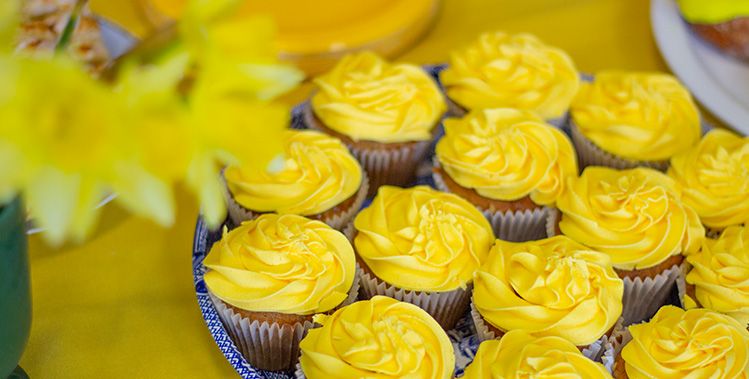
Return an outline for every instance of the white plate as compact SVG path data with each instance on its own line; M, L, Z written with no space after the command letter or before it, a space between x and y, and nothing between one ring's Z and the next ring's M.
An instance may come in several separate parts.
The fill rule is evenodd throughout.
M671 69L691 91L699 102L730 127L745 135L749 134L749 65L726 55L704 42L692 32L684 21L674 0L651 0L651 20L654 36L661 53Z

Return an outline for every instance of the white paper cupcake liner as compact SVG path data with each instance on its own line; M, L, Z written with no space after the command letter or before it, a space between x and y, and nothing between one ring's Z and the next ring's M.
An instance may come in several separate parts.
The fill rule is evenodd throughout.
M594 361L602 362L602 358L606 356L606 353L613 357L613 344L609 340L610 338L605 335L598 340L592 343L581 350L584 356ZM482 317L472 301L470 302L470 314L476 330L478 339L481 342L488 340L498 339L497 338L496 334L490 329L488 324ZM612 337L614 332L615 331L622 326L623 320L620 318L617 322L612 331ZM613 359L611 364L613 368Z
M377 295L387 296L397 300L413 304L421 308L431 315L445 330L450 330L464 314L470 301L471 293L470 287L466 289L458 289L446 292L430 292L410 291L393 286L370 274L359 268L359 273L361 280L362 295L368 299Z
M589 166L604 166L619 169L626 169L638 167L649 167L664 172L668 169L669 161L635 161L616 156L603 150L596 145L582 134L572 120L569 121L573 144L578 154L578 157L581 168Z
M314 324L310 321L288 325L283 325L275 323L252 321L235 312L209 292L210 297L229 335L239 350L252 366L263 370L274 371L286 370L294 366L299 356L299 343L306 333Z
M546 226L548 207L538 208L529 210L501 212L489 209L483 209L477 206L490 223L496 237L503 240L517 242L521 242L541 239L546 237ZM443 192L451 192L440 174L435 171L432 176L436 187Z
M676 284L680 306L681 308L686 309L685 298L687 294L687 284L685 279L686 275L686 271L676 280Z
M299 322L292 325L254 321L245 318L229 307L209 291L209 296L227 332L238 349L251 365L262 370L273 371L289 370L297 363L300 353L299 344L309 329L315 325L312 321ZM355 275L349 295L337 308L353 303L357 299L360 286L360 279Z
M355 234L356 232L353 221L353 219L342 231L352 245L353 246Z
M670 293L684 269L684 264L679 265L675 265L652 278L623 278L624 284L623 309L622 316L624 320L624 325L630 325L648 319L654 315L660 307L664 305Z
M380 149L367 147L353 143L345 143L352 154L360 163L369 176L371 190L370 195L375 194L378 188L383 185L405 186L413 182L417 168L426 157L429 152L432 143L432 139L425 141L418 141L406 143L398 148L384 148ZM314 118L314 115L309 102L303 104L303 119L308 128L325 132ZM439 125L434 125L436 130ZM381 144L385 147L388 144Z
M428 154L431 141L422 141L406 145L396 149L391 149L375 150L359 147L355 145L349 145L350 150L370 176L373 190L372 193L376 193L376 189L383 185L405 186L412 183L415 178L415 174L420 162L424 160Z
M336 230L342 231L360 210L366 198L369 188L369 180L366 172L362 172L362 181L358 191L354 194L355 198L353 203L349 208L339 212L334 212L329 216L321 220ZM244 207L234 199L225 183L225 178L224 183L225 198L227 199L227 208L230 219L236 225L240 225L243 221L252 220L264 213L254 212Z
M445 94L445 97L447 105L447 111L446 118L461 118L465 116L467 112L464 108L451 99Z
M545 224L546 235L548 239L549 238L557 235L557 222L561 216L561 212L555 208L547 208L547 216Z
M611 338L604 336L601 341L602 343L602 352L599 360L604 366L610 374L613 374L614 366L616 358L616 354L615 350L614 345Z

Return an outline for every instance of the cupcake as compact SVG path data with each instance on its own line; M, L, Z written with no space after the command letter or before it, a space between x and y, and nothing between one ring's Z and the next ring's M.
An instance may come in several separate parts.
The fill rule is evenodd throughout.
M453 347L446 333L431 316L418 307L383 296L376 296L369 300L356 302L338 310L330 316L322 315L315 316L315 323L322 325L311 330L301 342L301 356L297 378L317 379L388 378L437 379L451 379L454 370L455 362Z
M287 130L284 135L285 156L273 170L259 171L252 167L230 166L225 169L224 176L228 192L228 209L231 220L238 225L243 221L252 219L264 213L295 214L322 221L334 228L341 230L350 223L356 212L360 209L368 191L368 181L359 164L339 140L316 131Z
M596 357L600 351L600 343L594 344L605 335L610 335L619 320L622 310L623 283L614 270L608 255L590 249L564 236L556 236L548 239L519 243L497 240L491 251L487 260L475 274L472 313L479 339L484 340L502 337L512 331L522 330L536 337L559 336L577 346L589 357Z
M583 356L573 344L562 338L553 336L541 337L536 337L519 330L513 330L504 335L500 340L491 340L482 342L471 364L466 367L463 379L508 378L564 378L597 379L611 378L610 372L600 363L595 362Z
M363 52L345 57L329 72L313 80L317 88L304 111L304 122L310 128L320 130L341 139L361 163L369 176L372 195L380 185L407 185L413 181L418 164L426 157L440 120L446 109L444 99L435 81L420 67L408 64L390 64L372 52Z
M623 348L615 363L614 370L614 379L642 379L647 378L670 379L695 378L728 379L747 379L749 371L749 332L735 320L727 316L704 309L683 310L673 306L664 306L649 322L630 326L631 339Z
M704 225L715 234L721 230L732 225L749 224L749 138L739 136L729 131L721 129L714 129L707 133L698 145L673 157L667 174L675 179L683 188L683 201L696 211Z
M560 194L564 191L567 177L577 175L578 170L574 150L568 138L559 130L544 122L532 113L513 109L504 108L472 111L462 119L448 119L444 121L446 135L437 143L433 176L436 186L442 191L456 193L476 206L489 220L497 236L503 240L524 241L545 237L546 207L553 207Z
M425 186L404 189L383 185L371 205L356 216L351 235L361 271L360 275L363 293L367 297L384 295L419 306L435 318L446 330L451 329L466 310L470 299L470 289L474 272L484 261L490 249L494 239L490 225L477 209L465 200L456 195L440 192Z
M738 0L677 0L683 17L697 35L721 51L737 58L749 60L749 2Z
M313 315L328 312L354 301L359 286L355 281L356 262L352 247L344 235L321 222L294 215L265 214L245 223L228 233L225 228L223 238L213 245L203 264L209 269L204 278L210 296L226 329L241 352L251 365L260 369L274 371L291 369L296 362L299 352L298 344L307 330L313 326Z
M597 165L622 169L645 166L665 171L671 157L690 148L698 142L700 137L700 119L698 110L689 93L674 77L667 74L607 71L597 74L592 82L583 83L577 96L571 106L570 115L571 133L582 166Z
M707 239L699 252L688 255L687 260L693 268L686 276L687 294L693 302L692 306L702 307L729 315L739 321L742 325L749 326L749 226L733 226L724 230L717 240Z
M565 52L557 48L546 45L534 36L527 34L510 35L502 32L483 33L475 42L463 49L452 53L448 67L440 73L440 80L449 100L450 115L460 117L468 111L491 108L513 108L532 112L558 126L564 123L568 109L579 87L580 78L572 60Z
M619 170L603 167L587 167L579 179L572 181L556 203L562 214L558 227L563 234L595 250L608 254L618 275L624 279L624 304L623 317L626 325L648 318L664 303L681 271L683 255L697 251L704 238L704 230L695 211L681 201L681 189L672 179L660 172L646 168Z

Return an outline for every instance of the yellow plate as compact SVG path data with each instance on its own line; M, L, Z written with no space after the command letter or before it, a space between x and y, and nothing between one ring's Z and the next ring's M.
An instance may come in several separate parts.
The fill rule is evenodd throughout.
M278 28L278 47L283 58L293 62L310 74L318 73L327 69L347 52L364 49L373 50L385 56L391 56L400 52L412 44L430 27L439 7L439 0L366 0L362 1L340 0L276 0L272 1L247 1L239 11L244 13L270 14L276 21ZM180 16L186 0L138 0L142 13L154 28Z

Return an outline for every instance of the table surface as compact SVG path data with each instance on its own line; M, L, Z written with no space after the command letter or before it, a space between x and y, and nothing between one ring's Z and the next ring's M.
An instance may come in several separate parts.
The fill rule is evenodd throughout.
M191 269L191 245L197 210L192 198L182 190L178 192L179 213L174 226L167 229L128 214L115 205L108 205L104 208L97 231L85 244L54 249L45 245L37 235L30 239L34 317L31 336L21 363L32 378L112 378L153 377L208 378L237 376L219 351L204 323L195 299ZM608 68L643 70L667 70L650 35L649 0L445 0L437 23L427 36L398 59L418 63L445 62L450 50L467 43L483 31L494 30L534 33L544 40L569 52L582 72L592 72ZM287 99L291 102L304 98L309 88L308 84ZM108 3L126 17L121 0Z

